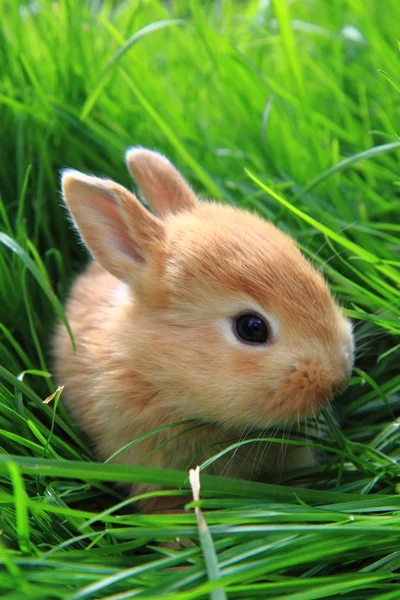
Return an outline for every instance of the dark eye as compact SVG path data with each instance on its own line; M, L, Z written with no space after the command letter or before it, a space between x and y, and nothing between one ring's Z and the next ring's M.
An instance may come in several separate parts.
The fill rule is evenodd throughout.
M234 318L234 329L237 336L240 340L250 343L257 344L263 344L267 342L269 337L269 333L268 326L262 318L256 314L250 313L245 313Z

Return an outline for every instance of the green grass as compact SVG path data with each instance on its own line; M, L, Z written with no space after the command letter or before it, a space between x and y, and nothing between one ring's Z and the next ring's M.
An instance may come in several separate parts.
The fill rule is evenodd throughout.
M23 2L1 0L0 43L0 287L0 595L4 600L110 598L206 598L311 600L321 598L392 599L399 598L400 548L400 392L399 157L400 56L397 0L221 1L124 2L71 0ZM137 144L155 148L170 156L200 193L253 209L295 235L307 255L323 269L336 295L355 324L358 354L351 386L336 402L341 429L328 420L332 439L323 443L329 447L320 465L308 473L311 488L292 487L296 474L282 483L236 482L208 475L206 467L201 474L201 507L207 525L200 532L193 507L182 515L135 514L132 510L117 510L125 498L111 481L152 481L190 491L189 474L97 464L86 439L67 417L60 392L43 404L55 390L48 349L52 328L72 279L86 258L66 220L59 198L59 169L68 166L131 184L122 159L126 147ZM173 550L158 543L190 536L196 545Z

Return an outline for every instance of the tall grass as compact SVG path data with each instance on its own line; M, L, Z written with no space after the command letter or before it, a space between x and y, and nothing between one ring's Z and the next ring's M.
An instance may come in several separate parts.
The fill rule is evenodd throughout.
M399 100L398 1L394 0L222 1L90 1L72 0L25 2L1 0L0 43L0 220L0 530L0 592L4 600L110 598L213 598L309 600L323 598L394 599L399 597L400 549L400 487L399 258ZM123 163L124 149L134 144L157 148L176 162L199 193L256 210L296 237L305 252L323 271L355 327L359 355L349 389L335 402L342 428L329 421L331 439L320 465L308 472L311 488L290 487L300 474L289 474L283 484L233 481L201 473L201 504L207 526L199 533L193 506L184 514L136 514L125 507L124 496L111 482L153 481L187 491L190 487L187 473L96 464L89 443L69 419L50 373L49 342L56 317L63 318L62 303L72 278L86 258L69 227L59 201L59 168L69 166L131 184ZM172 548L160 543L190 537L195 545Z

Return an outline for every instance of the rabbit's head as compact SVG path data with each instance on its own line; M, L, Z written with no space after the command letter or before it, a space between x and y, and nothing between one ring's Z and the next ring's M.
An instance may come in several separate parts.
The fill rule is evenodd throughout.
M323 278L303 256L291 238L255 214L213 202L200 201L172 164L158 153L139 148L127 152L128 166L153 214L131 192L114 182L68 170L63 173L63 194L74 221L86 245L99 263L121 281L121 309L127 325L122 338L113 341L131 360L132 368L159 390L160 407L185 418L195 418L228 426L285 424L315 413L332 398L332 393L347 386L353 363L353 339L350 324L336 305Z

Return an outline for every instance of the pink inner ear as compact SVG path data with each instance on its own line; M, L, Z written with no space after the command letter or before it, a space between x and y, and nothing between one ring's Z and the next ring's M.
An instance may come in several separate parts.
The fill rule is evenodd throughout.
M135 242L132 238L119 210L118 206L113 200L103 196L96 197L96 208L94 212L93 218L101 221L103 228L107 230L109 235L110 252L116 251L136 262L144 262L143 256L141 255Z

